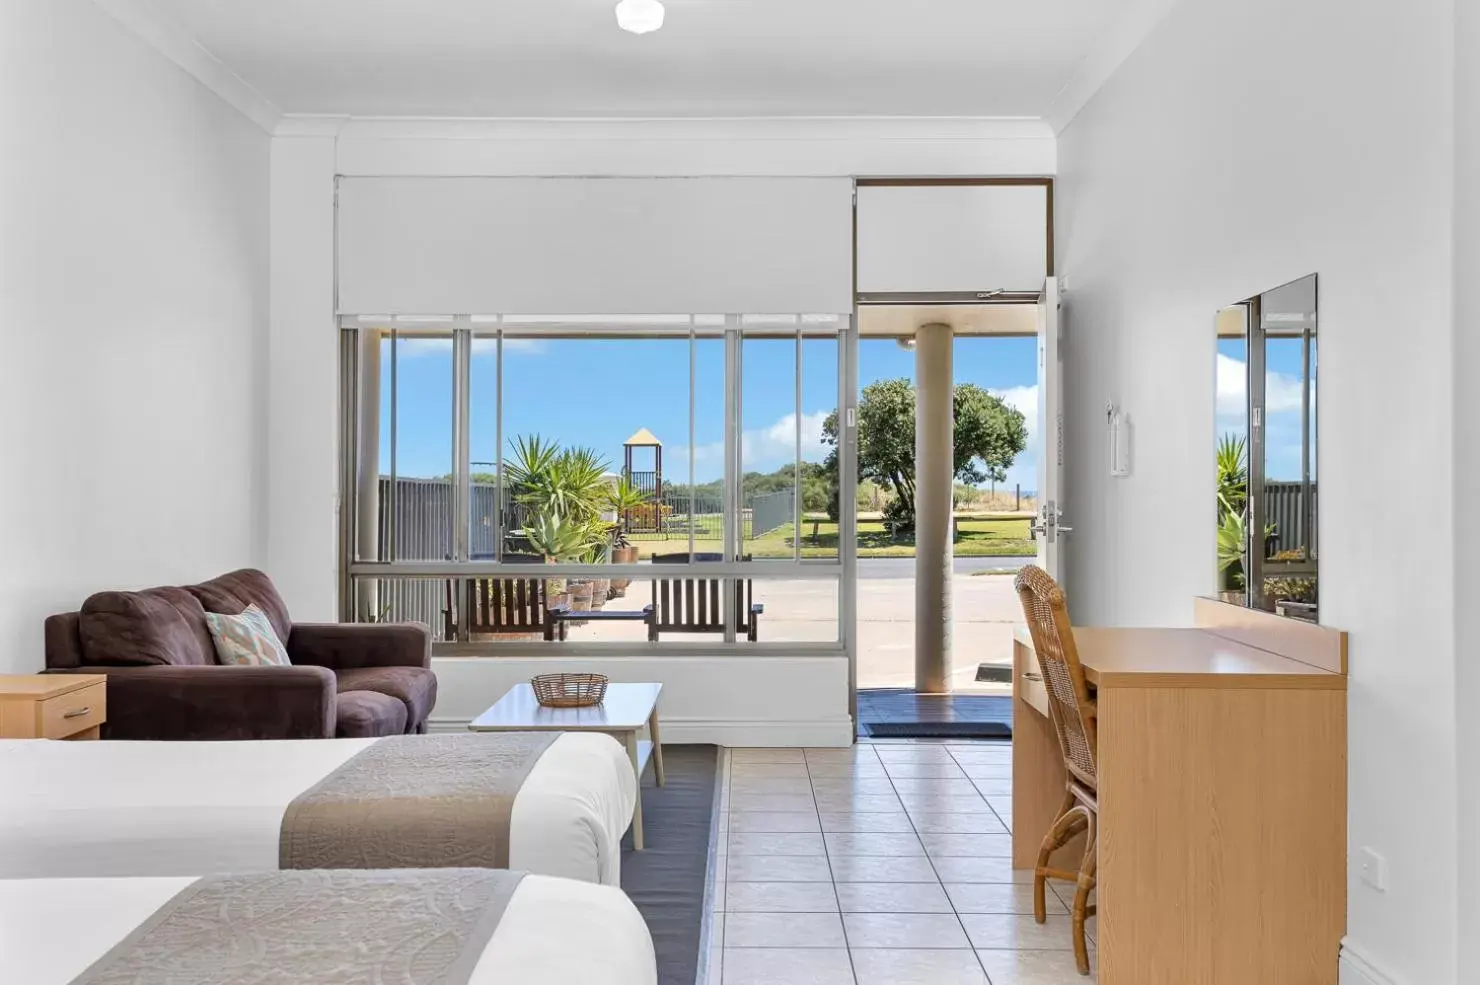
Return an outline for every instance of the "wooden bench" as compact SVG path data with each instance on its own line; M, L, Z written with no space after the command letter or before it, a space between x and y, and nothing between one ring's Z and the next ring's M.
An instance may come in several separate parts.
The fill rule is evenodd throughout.
M473 578L465 580L464 603L468 612L467 625L470 634L489 635L540 635L547 641L566 640L568 610L563 608L549 609L547 601L545 578ZM453 580L446 583L445 640L457 640L457 618L453 603Z
M648 626L649 641L658 642L662 633L724 633L725 624L721 582L734 580L734 600L737 616L736 632L751 642L757 642L759 617L764 613L764 604L753 602L752 581L707 577L657 578L653 582L653 601ZM691 558L688 552L652 555L653 564L687 564ZM700 553L693 556L695 561L714 562L722 560L721 554ZM748 554L741 560L750 561Z

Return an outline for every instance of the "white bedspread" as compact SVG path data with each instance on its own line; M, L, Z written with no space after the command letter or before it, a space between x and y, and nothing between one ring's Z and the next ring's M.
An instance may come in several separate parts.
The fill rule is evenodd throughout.
M214 742L64 742L0 739L0 878L56 878L78 876L159 876L257 872L277 868L279 831L284 811L290 802L375 739ZM637 787L629 759L617 740L595 733L563 733L542 755L516 796L511 819L510 869L618 886L621 837L632 817Z
M474 985L656 985L656 966L651 936L637 909L619 889L531 875L521 882L471 978ZM29 985L66 985L192 881L191 877L0 881L0 955L4 955L4 981Z

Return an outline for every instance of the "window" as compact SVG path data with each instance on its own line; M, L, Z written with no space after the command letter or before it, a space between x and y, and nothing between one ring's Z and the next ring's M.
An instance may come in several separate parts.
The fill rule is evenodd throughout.
M432 625L442 654L522 652L527 648L599 648L753 646L771 643L840 649L844 592L837 510L841 457L825 435L842 402L848 318L804 315L532 316L510 315L422 319L343 317L347 403L344 532L347 546L343 609L346 619L414 619Z

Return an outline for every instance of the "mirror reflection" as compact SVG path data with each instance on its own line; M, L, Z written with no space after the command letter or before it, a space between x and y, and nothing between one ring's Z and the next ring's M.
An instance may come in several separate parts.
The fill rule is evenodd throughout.
M1318 531L1316 402L1318 297L1317 276L1313 274L1223 309L1217 316L1216 394L1217 568L1220 599L1312 622L1318 621Z

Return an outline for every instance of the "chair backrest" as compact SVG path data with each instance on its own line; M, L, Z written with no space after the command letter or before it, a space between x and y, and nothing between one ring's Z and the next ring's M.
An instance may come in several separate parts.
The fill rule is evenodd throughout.
M1089 698L1088 686L1076 648L1064 593L1052 577L1036 565L1027 565L1018 573L1015 583L1032 639L1047 694L1050 716L1058 736L1066 768L1070 775L1093 790L1097 788L1097 728L1095 704Z
M465 581L464 603L467 607L469 632L490 635L506 635L542 633L549 620L545 578L474 578ZM446 615L445 639L457 639L457 616L449 605ZM451 597L451 583L447 592Z
M653 581L653 600L657 630L670 632L723 632L725 627L721 596L723 579L711 577L659 578ZM737 634L748 633L753 593L751 580L736 580L734 587L737 625ZM689 552L653 554L651 561L655 564L687 564L691 558ZM720 553L695 553L692 557L695 562L718 562L724 559ZM749 561L751 556L745 555L740 560Z

